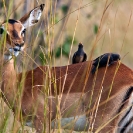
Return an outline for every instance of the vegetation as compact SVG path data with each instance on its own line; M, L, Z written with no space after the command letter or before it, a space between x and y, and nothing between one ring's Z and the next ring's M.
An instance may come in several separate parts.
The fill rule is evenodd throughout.
M78 43L81 42L84 44L84 48L88 56L88 60L93 59L98 56L104 53L109 52L115 52L120 54L122 58L122 62L133 69L133 65L132 56L133 58L132 49L132 26L133 28L132 5L133 4L132 0L125 1L125 0L118 1L104 0L80 0L76 1L72 0L60 0L54 1L50 0L46 0L45 10L41 19L38 25L27 31L25 41L26 39L26 48L24 53L17 58L16 67L18 67L19 72L23 71L24 72L30 69L32 69L39 65L47 65L54 66L67 65L71 60L72 55L76 51L78 47ZM35 0L32 2L28 2L28 0L2 0L0 3L0 9L1 13L0 18L0 23L9 18L13 18L18 19L24 14L29 11L33 7L44 1L42 0ZM27 130L28 133L32 133L36 131L30 127L25 127L23 122L19 122L15 119L11 109L10 110L1 98L0 101L0 133L10 133L14 127L14 125L18 125L21 129L17 133L23 133ZM103 8L106 4L107 9ZM68 130L63 132L69 132Z

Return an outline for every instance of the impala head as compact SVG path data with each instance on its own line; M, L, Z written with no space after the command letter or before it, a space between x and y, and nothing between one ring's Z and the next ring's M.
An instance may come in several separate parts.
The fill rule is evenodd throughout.
M35 8L28 13L26 14L19 20L10 19L4 22L0 27L0 37L2 37L2 35L6 35L6 42L4 46L5 46L4 51L2 47L2 50L4 53L6 60L12 58L12 55L16 56L20 53L19 52L23 50L24 46L24 38L26 30L26 28L27 28L36 24L40 19L44 6L44 4L41 4L41 5Z

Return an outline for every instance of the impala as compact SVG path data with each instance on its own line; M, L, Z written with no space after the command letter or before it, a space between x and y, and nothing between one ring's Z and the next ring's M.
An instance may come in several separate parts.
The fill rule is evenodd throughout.
M38 133L44 132L50 132L50 128L64 128L74 130L84 130L92 132L111 133L127 133L133 129L133 110L132 106L133 100L133 71L123 64L118 62L114 62L113 64L108 67L104 67L99 69L95 74L91 74L90 72L93 67L91 61L88 61L71 65L58 67L41 66L34 69L25 73L17 73L14 67L14 56L17 56L24 46L24 42L23 38L25 29L30 26L31 26L39 21L44 5L42 4L31 11L26 15L19 20L9 20L7 23L7 28L5 28L6 23L3 23L1 27L1 33L6 30L7 36L5 47L5 49L2 45L1 55L1 59L2 83L1 87L3 95L3 97L9 106L11 106L15 112L22 114L23 117L27 125L32 124L36 129Z

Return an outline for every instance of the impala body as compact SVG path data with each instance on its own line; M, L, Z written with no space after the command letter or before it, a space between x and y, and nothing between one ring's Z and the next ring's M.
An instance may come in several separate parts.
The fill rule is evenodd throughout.
M72 128L72 127L76 130L88 130L88 127L92 128L93 126L93 131L99 130L99 132L113 132L120 133L125 130L125 126L128 122L132 120L128 117L132 114L132 104L133 96L132 98L133 84L133 71L127 67L123 63L119 66L117 62L107 68L107 71L105 75L105 68L100 68L97 75L89 74L89 68L91 65L90 61L67 66L50 68L46 66L39 67L31 71L28 71L25 75L27 76L23 79L26 79L24 84L22 100L22 108L24 115L28 115L31 116L33 110L37 110L36 113L35 118L38 119L36 125L38 125L37 129L42 129L40 121L44 122L44 107L46 107L48 112L47 117L48 118L50 112L51 116L51 120L57 119L57 112L60 111L61 117L58 122L61 121L64 128ZM20 82L22 78L22 74L20 74L19 78ZM81 121L88 124L86 125L82 125ZM49 88L49 95L46 94L48 90ZM58 111L57 105L61 108ZM73 120L76 124L71 124ZM98 129L103 126L103 129L100 130ZM47 105L46 104L45 100L48 100ZM69 125L65 127L64 123ZM55 125L52 123L53 127ZM104 127L104 123L106 126Z
M26 124L32 123L35 127L38 133L44 132L50 132L51 125L54 129L59 127L64 128L70 128L73 130L89 130L90 132L113 133L128 133L132 130L133 126L133 111L132 107L133 99L133 71L123 64L116 62L111 65L106 69L106 67L101 68L94 74L89 73L93 67L91 62L84 62L71 65L67 66L58 67L40 66L33 70L18 74L17 73L14 66L14 61L13 57L18 55L21 50L23 50L24 44L23 36L24 36L23 32L28 26L32 26L39 21L44 5L40 5L21 18L20 21L12 20L8 21L7 29L5 28L5 24L2 24L2 28L7 31L7 40L5 46L2 47L0 59L2 68L1 67L2 83L1 88L3 96L8 105L13 108L14 112L18 114L18 119L20 119L21 113ZM66 123L71 125L63 127ZM70 123L74 121L75 125ZM51 123L52 119L53 121L52 125Z

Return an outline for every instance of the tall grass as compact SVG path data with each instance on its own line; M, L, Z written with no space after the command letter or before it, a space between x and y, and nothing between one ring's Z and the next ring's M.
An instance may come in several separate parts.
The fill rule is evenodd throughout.
M118 2L109 0L95 0L91 1L85 0L71 1L67 0L63 1L59 1L45 0L45 5L46 3L45 10L43 13L42 18L38 25L27 31L26 46L25 50L17 59L16 67L18 68L18 72L23 72L23 80L19 83L18 94L18 105L17 113L23 115L20 109L21 103L21 96L23 92L24 87L25 71L38 67L43 64L48 66L48 72L44 74L46 74L45 86L43 86L45 94L47 96L49 96L51 92L48 90L51 90L50 86L51 82L54 82L54 86L56 91L56 81L55 76L51 77L51 73L50 69L54 66L60 66L67 65L71 64L71 58L73 54L77 49L77 45L73 43L75 39L78 42L83 42L85 50L88 56L88 60L91 60L103 53L110 52L114 52L121 53L122 57L122 62L126 63L129 66L133 66L133 63L131 57L133 56L131 47L132 45L132 29L133 25L131 6L132 0L126 1L122 0ZM0 102L0 132L3 133L19 132L23 133L28 132L35 132L34 128L25 127L26 117L23 121L22 116L19 123L17 120L17 114L13 114L12 110L8 108L1 97ZM4 17L3 20L10 18L14 16L14 12L17 12L17 16L23 16L23 9L26 3L21 0L18 0L16 5L16 0L11 0L8 4L8 1L4 0L0 3L3 5L1 11ZM71 130L65 131L61 131L61 124L60 120L62 117L60 106L62 95L60 96L56 95L56 100L58 101L57 108L57 112L56 119L59 120L57 124L58 130L52 130L51 132L73 132L73 125L76 121L76 116L75 120L70 123L72 128ZM99 95L95 108L97 109L91 113L94 115L94 119L92 119L90 126L90 133L92 129L95 122L95 117L99 105L99 101L101 97L102 89L102 83L101 83ZM69 49L67 57L63 53L63 43L68 36L71 36L71 43ZM38 4L43 3L43 1L36 0L31 5L27 5L30 11L31 6ZM45 123L43 123L44 129L47 122L47 111L48 110L44 109L44 115L46 119ZM59 58L55 57L57 50L60 47L61 52ZM98 128L97 131L98 133L106 124ZM43 102L44 102L47 107L48 102L45 98ZM90 66L88 68L87 78L90 72ZM93 91L90 100L90 106L91 104L91 98L93 98ZM69 93L68 93L66 98L69 97ZM129 10L123 10L123 8L127 9ZM64 79L64 86L66 83ZM80 102L79 100L77 106L78 106ZM31 120L35 118L32 116ZM63 7L65 5L67 9ZM71 113L72 110L67 113ZM131 12L129 17L129 12ZM6 37L4 41L6 42ZM66 72L67 75L68 68ZM19 12L22 12L20 15ZM36 110L33 111L36 113ZM51 122L48 123L51 125ZM72 82L74 82L74 78ZM86 79L85 85L87 81ZM95 87L95 80L94 85ZM126 53L129 52L129 54Z

